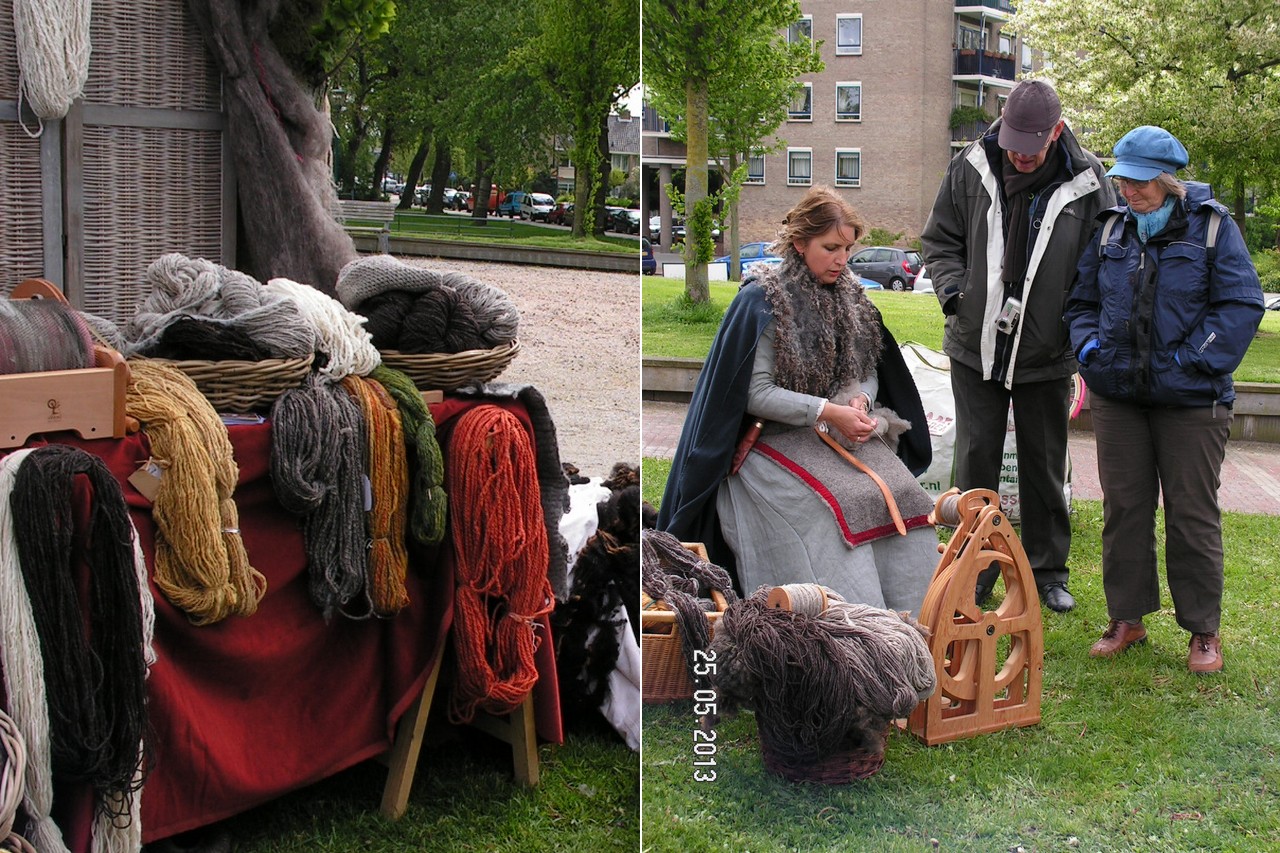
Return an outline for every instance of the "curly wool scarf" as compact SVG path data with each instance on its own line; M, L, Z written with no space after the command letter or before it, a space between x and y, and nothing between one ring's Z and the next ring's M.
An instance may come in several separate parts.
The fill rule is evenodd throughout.
M155 558L155 582L168 599L196 625L212 624L230 615L252 615L266 590L266 578L251 566L240 535L238 512L232 496L239 474L226 428L209 402L186 375L173 366L152 360L133 363L126 400L126 413L140 420L150 439L153 457L165 464L152 510L156 525Z
M825 285L815 279L794 247L788 244L783 250L784 263L761 273L758 277L776 323L775 342L776 355L775 382L780 386L797 392L829 398L856 380L863 381L875 373L882 345L877 319L879 313L847 268L833 285Z

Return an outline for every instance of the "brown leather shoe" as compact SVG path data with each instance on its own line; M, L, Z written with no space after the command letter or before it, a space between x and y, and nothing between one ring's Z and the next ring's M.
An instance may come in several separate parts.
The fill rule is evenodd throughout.
M1187 665L1190 672L1199 674L1214 673L1221 671L1224 665L1222 656L1220 639L1218 634L1193 633L1190 641Z
M1112 619L1102 637L1090 648L1090 657L1111 657L1117 655L1133 645L1145 642L1147 635L1144 625L1140 622L1136 625L1122 620Z

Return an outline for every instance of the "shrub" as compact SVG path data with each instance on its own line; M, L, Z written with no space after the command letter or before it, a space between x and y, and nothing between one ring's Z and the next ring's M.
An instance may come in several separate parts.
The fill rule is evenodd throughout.
M1280 292L1280 250L1274 249L1264 249L1253 254L1252 259L1257 270L1263 291L1269 293L1275 293Z
M904 232L892 232L887 229L877 227L873 227L867 231L861 242L867 245L874 246L893 246L904 237Z

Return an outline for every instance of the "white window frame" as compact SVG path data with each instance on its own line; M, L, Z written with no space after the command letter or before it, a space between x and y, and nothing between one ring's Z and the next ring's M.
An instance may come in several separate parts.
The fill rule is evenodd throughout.
M813 186L813 149L808 147L787 148L787 186ZM793 156L802 155L807 157L809 168L809 173L807 177L796 177L793 172Z
M808 30L808 41L811 46L813 42L813 15L809 14L802 14L800 19L790 25L787 30L787 40L788 44L795 43L800 40L799 28L807 23Z
M813 83L801 83L801 88L797 90L797 94L801 91L807 92L808 112L804 113L796 112L792 110L792 105L788 104L788 121L797 121L812 122L814 112L813 89ZM796 96L797 95L793 95L793 100Z
M835 117L837 122L860 122L862 118L863 94L861 81L842 81L836 83L836 110ZM857 87L858 93L858 112L856 116L842 115L840 111L840 89L846 87Z
M861 186L861 148L836 148L834 154L834 183L835 187L855 188ZM857 163L857 178L841 178L839 168L841 155L855 155Z
M766 182L766 159L763 153L757 154L749 154L747 158L747 176L743 185L764 185ZM759 161L759 170L758 177L754 176L751 169L751 165L753 161Z
M836 55L861 55L863 51L863 42L864 38L862 17L862 13L837 13L836 18ZM840 34L842 21L855 19L858 21L858 41L856 45L845 45L841 43Z

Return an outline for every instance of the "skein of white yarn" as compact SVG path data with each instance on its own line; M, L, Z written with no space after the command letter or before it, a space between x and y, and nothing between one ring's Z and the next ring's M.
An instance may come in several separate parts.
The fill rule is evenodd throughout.
M17 57L19 69L19 114L23 98L40 119L60 119L66 115L73 101L81 95L88 73L91 50L90 39L90 0L13 0L13 10ZM23 125L25 131L34 138L42 133L42 126L34 133Z
M372 336L364 327L366 318L348 310L337 300L313 287L284 278L274 278L265 285L268 291L293 298L300 307L303 315L311 320L317 332L316 351L328 354L328 361L318 372L336 383L348 375L365 376L381 364L381 355L372 342Z

